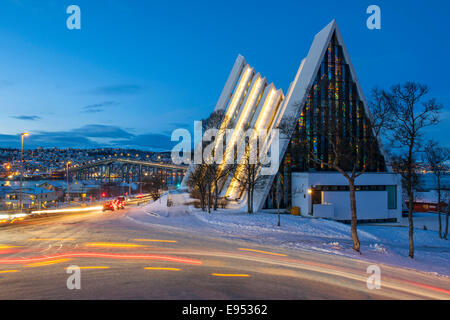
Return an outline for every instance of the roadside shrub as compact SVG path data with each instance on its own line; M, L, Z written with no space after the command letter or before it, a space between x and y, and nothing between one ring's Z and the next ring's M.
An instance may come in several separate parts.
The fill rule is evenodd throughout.
M201 208L201 204L199 200L195 199L193 200L192 200L185 202L185 205L190 206L192 205L193 206L198 209L199 208Z
M219 198L218 201L218 206L223 209L227 209L226 208L228 204L228 200L225 198Z

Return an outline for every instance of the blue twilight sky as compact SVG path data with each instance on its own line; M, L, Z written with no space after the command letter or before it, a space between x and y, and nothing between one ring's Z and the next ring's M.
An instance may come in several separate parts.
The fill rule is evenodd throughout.
M434 97L445 106L442 123L428 134L447 144L450 124L450 93L449 86L450 64L450 42L450 1L383 1L379 0L287 1L214 1L74 0L1 0L0 5L0 146L18 147L17 134L24 131L32 132L26 143L28 147L44 146L71 147L120 146L147 149L165 148L172 130L181 126L192 130L193 121L206 117L214 107L237 55L242 54L250 64L286 93L301 61L307 53L315 34L336 17L366 97L375 84L386 89L393 84L410 80L428 84ZM382 30L369 30L366 26L366 8L373 3L381 7ZM80 5L82 29L69 31L66 27L66 8L72 4Z

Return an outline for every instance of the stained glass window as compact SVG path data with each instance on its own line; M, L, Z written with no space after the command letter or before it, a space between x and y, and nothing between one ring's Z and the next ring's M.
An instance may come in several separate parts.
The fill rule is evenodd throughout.
M380 153L377 142L372 135L369 124L369 120L364 110L364 105L359 96L356 84L352 78L349 67L344 57L342 48L338 43L335 35L333 35L316 76L315 80L304 105L300 112L296 127L279 173L285 176L285 192L289 192L291 183L290 178L291 172L318 171L331 171L331 168L314 160L320 159L330 165L334 160L333 146L347 152L351 156L351 160L346 163L338 163L345 170L352 170L355 162L358 166L358 171L365 167L368 172L381 172L386 171L384 158ZM283 197L282 206L289 206L290 194L286 193Z

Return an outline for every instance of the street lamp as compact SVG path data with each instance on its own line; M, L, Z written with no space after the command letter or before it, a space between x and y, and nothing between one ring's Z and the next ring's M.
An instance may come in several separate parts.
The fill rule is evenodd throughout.
M70 194L69 189L70 191L69 182L69 166L71 163L71 161L68 161L66 164L66 170L67 186L67 200L69 204L70 202Z
M312 197L313 191L313 189L312 188L308 188L307 192L310 196L308 198L309 214L312 215L313 205Z
M131 170L129 176L130 176L129 183L129 196L131 196L131 191L132 191L131 187L131 183L133 178L133 174Z
M22 214L23 206L23 197L22 193L23 185L23 153L24 137L29 136L29 133L25 132L23 133L21 133L21 148L20 167L20 173L21 171L20 178L20 211Z

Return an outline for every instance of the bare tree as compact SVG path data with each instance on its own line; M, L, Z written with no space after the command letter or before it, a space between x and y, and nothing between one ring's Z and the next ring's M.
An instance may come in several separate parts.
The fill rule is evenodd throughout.
M362 139L351 130L346 131L347 140L340 136L338 126L332 126L327 133L323 127L317 128L317 133L329 146L331 151L332 157L326 161L313 151L309 150L308 155L311 161L325 167L335 170L344 176L348 182L349 190L351 217L351 232L354 250L361 253L359 237L357 231L356 187L355 182L357 178L366 172L369 167L369 157L358 157L357 153L349 148L349 140L354 141L354 146L362 144ZM373 104L376 108L375 112L372 116L376 118L368 120L365 134L368 145L373 145L378 146L378 137L382 129L381 124L385 123L389 114L388 110L389 106L384 100L375 100ZM290 139L297 126L297 119L288 116L286 119L282 120L279 126L280 131ZM379 98L379 91L375 91L377 99ZM299 106L296 107L300 110Z
M208 118L202 120L202 122L203 130L212 129L220 129L223 124L224 128L228 127L228 123L226 113L224 109L219 109L221 110L216 110L212 112Z
M203 164L204 170L204 178L203 176L204 181L207 185L207 206L209 214L212 208L217 211L218 203L218 197L219 183L228 176L228 174L232 172L236 165L232 164L225 164L222 166L214 162L214 163Z
M447 190L444 194L444 199L446 199L447 206L446 207L446 224L444 233L443 238L447 240L448 230L449 223L450 207L450 192L448 191Z
M239 164L237 170L238 171L242 170L242 176L235 175L234 179L238 181L240 186L247 192L247 209L248 213L253 213L253 192L256 185L257 168L256 164L250 162L248 154L247 156L246 154L245 159L243 164Z
M211 211L211 204L212 190L212 186L213 174L209 165L205 164L203 166L203 173L204 171L203 178L204 182L206 185L206 208L209 214Z
M279 123L277 128L280 132L283 138L290 139L296 127L297 121L297 117L287 116ZM276 188L275 193L276 191L277 213L278 219L277 226L281 226L280 206L281 198L281 193L283 188L284 182L282 175L278 171L276 178Z
M251 142L252 138L244 140L244 153L243 160L241 160L241 163L237 164L236 173L234 176L239 185L247 194L247 209L248 213L254 213L254 200L254 192L257 187L265 183L268 177L258 173L261 168L261 162L259 158L259 154L257 145Z
M277 210L277 214L278 218L277 225L279 228L281 225L280 204L281 200L281 194L284 184L284 180L280 173L278 172L276 176L276 192Z
M199 197L201 208L204 212L206 209L206 198L208 190L209 183L207 179L205 179L205 167L202 165L198 165L188 177L187 184L191 191L191 195L194 197Z
M348 152L347 148L343 146L339 138L335 141L330 139L325 135L322 137L328 142L331 147L333 155L333 159L331 162L327 162L321 159L318 155L313 152L309 152L312 161L326 167L336 170L345 177L348 182L350 199L351 223L351 232L353 243L353 249L361 254L360 243L357 231L357 219L356 196L356 187L355 182L358 177L365 173L368 167L368 163L364 163L361 168L353 152ZM352 163L351 171L347 171L343 164L347 164ZM358 137L352 137L357 141ZM364 162L369 161L366 158Z
M213 192L213 196L214 200L213 205L213 209L217 211L218 205L219 189L219 185L229 174L235 170L236 166L233 164L220 164L223 162L215 160L221 160L223 159L216 159L216 150L220 147L218 144L222 143L222 149L224 146L224 137L226 130L231 127L231 123L226 115L225 110L216 110L206 119L202 120L203 128L204 131L211 129L216 129L216 136L214 142L215 146L212 150L210 155L206 155L215 161L204 162L206 177L210 183L208 194L211 196L209 192ZM208 211L210 211L211 205L211 200L208 203Z
M221 166L216 163L212 163L208 164L205 164L206 169L207 173L207 178L211 185L210 188L213 194L213 201L212 206L214 211L216 211L218 207L219 190L219 186L231 173L235 171L236 168L236 164L224 164Z
M376 87L371 90L370 98L368 102L372 117L372 126L376 137L381 137L385 130L383 130L386 126L389 120L390 115L391 111L391 106L385 98L383 90L377 87Z
M433 141L429 141L425 147L424 151L425 157L426 162L430 170L433 174L436 180L437 185L438 203L437 205L438 207L439 237L442 238L442 230L441 213L442 209L441 205L442 183L442 178L446 175L449 168L447 163L450 159L450 149L445 147L440 147L437 142Z
M414 184L414 179L415 171L417 166L415 153L417 152L420 146L425 128L437 124L439 120L438 116L442 106L437 103L435 99L423 101L429 91L428 86L412 82L406 82L405 84L392 86L389 91L382 91L383 98L390 108L390 116L385 126L388 130L392 147L397 148L399 156L400 171L405 179L408 197L409 244L409 256L414 259L413 220Z

